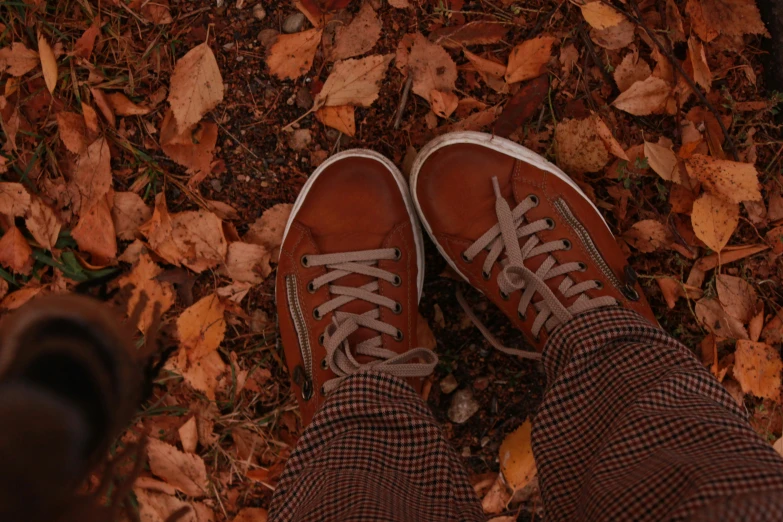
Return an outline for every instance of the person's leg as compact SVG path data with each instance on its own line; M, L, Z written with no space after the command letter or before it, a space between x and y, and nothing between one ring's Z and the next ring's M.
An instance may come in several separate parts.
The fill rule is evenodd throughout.
M749 427L745 413L723 387L683 345L631 311L611 308L579 316L554 333L543 354L549 386L534 426L533 443L548 520L712 520L783 521L783 459Z

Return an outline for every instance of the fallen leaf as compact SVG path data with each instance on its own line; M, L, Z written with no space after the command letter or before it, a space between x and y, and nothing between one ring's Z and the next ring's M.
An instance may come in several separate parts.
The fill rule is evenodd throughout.
M502 477L499 474L498 476L487 493L482 500L482 508L485 514L497 514L505 510L511 498L511 494Z
M104 117L112 127L116 127L116 117L105 93L100 89L90 87L90 89L96 104ZM86 117L84 121L87 121Z
M0 304L0 310L9 311L17 309L25 304L40 294L43 289L43 286L28 283L25 287L6 295Z
M693 79L708 92L710 91L713 76L709 68L703 44L699 40L692 36L688 40L688 45L689 55L693 69Z
M207 493L208 481L204 461L197 455L181 452L171 445L151 437L148 441L147 453L149 458L150 471L157 476L184 493L192 497L202 497Z
M655 220L644 220L634 224L623 236L624 239L639 251L645 253L649 253L666 246L671 242L670 234L665 225Z
M697 237L715 252L719 252L726 246L739 223L739 207L736 203L728 202L719 197L706 193L694 202L691 217L694 231Z
M279 249L281 245L285 228L293 206L292 204L284 203L280 203L266 210L255 222L251 224L247 232L243 238L245 242L257 244L264 246L267 250L273 254L273 260L277 260Z
M763 302L758 302L754 309L748 325L748 331L750 340L755 341L759 341L763 329L765 313Z
M261 282L271 273L270 260L270 254L264 246L254 244L239 242L234 242L229 245L226 260L226 274L235 281L244 282L256 284Z
M206 178L211 172L218 135L218 126L211 122L201 122L190 128L186 129L180 134L171 110L164 117L161 129L161 147L164 153L175 162L189 169L189 173L201 179Z
M128 97L121 93L118 92L109 94L106 96L109 104L116 115L123 116L130 116L145 115L150 113L152 109L151 108L138 105L131 101Z
M177 266L181 265L182 254L177 243L174 241L172 220L167 208L164 192L160 192L156 197L152 216L149 221L139 227L139 231L146 237L151 248L162 258L169 263Z
M609 162L610 153L604 140L599 134L596 124L596 119L592 117L583 120L567 119L558 122L555 128L555 139L557 164L568 173L598 172Z
M29 209L31 202L31 196L21 183L5 182L0 182L0 214L8 216L23 216Z
M503 41L508 33L508 29L501 23L486 21L475 21L460 25L438 28L430 33L430 39L436 44L449 48L459 49L466 46L495 44Z
M592 1L580 6L582 14L586 21L595 29L602 30L618 25L626 19L621 13L609 5L598 1Z
M641 116L657 113L662 111L671 93L671 89L667 82L654 76L651 76L644 80L636 82L618 96L612 104L619 109L634 115Z
M782 457L783 457L783 437L782 437L776 441L773 445L773 449Z
M68 150L75 154L80 154L84 152L89 144L84 116L78 113L66 112L61 112L56 114L56 118L58 126L59 135L63 143Z
M540 112L540 108L548 93L550 84L548 75L543 75L522 85L518 92L508 101L494 127L494 134L506 138Z
M349 136L354 137L356 132L355 123L355 110L353 106L347 105L342 106L328 107L323 107L315 112L316 117L322 124L335 129Z
M552 51L552 47L556 40L553 36L540 36L525 41L515 47L510 54L505 78L507 83L511 84L540 76L546 71L546 67L551 57Z
M677 155L669 148L653 143L644 141L644 155L648 160L650 168L659 175L662 179L680 184L686 182L682 178L679 168Z
M159 25L163 25L172 23L173 19L171 15L168 0L153 0L144 3L141 11L143 16L154 23Z
M196 417L194 415L178 429L178 432L183 449L187 453L195 453L198 443L198 435Z
M187 355L188 360L192 363L217 350L225 335L226 325L224 317L225 307L216 295L208 295L189 307L176 320L177 335L181 348Z
M685 33L682 18L678 7L675 0L666 0L665 11L665 17L667 24L668 34L673 43L681 42L685 42Z
M273 45L269 48L266 59L267 64L271 73L281 79L296 79L307 73L312 66L316 51L321 40L322 29L313 29L292 34L280 34Z
M691 24L694 31L703 41L709 42L713 40L720 34L737 37L747 34L769 35L760 15L755 0L688 0L685 9L691 20Z
M739 340L736 347L733 373L734 377L740 384L744 393L750 393L754 396L768 398L777 402L781 403L781 374L783 370L783 363L778 349L766 344L745 340Z
M487 85L497 92L504 93L508 92L509 88L505 81L506 65L497 62L489 59L483 58L464 49L462 51Z
M331 62L359 56L368 52L374 47L380 37L382 26L378 17L369 2L364 2L358 13L348 25L338 27L335 33L334 44L326 51Z
M99 129L99 123L97 114L95 110L89 105L83 102L81 105L83 114L84 122L88 135L97 136Z
M318 109L325 106L332 106L351 105L368 107L377 99L381 82L394 55L373 55L365 58L345 60L335 63L332 72L327 79L321 91L314 100L314 107Z
M719 263L725 265L737 261L764 251L770 248L766 245L760 244L758 245L740 246L728 247L722 250L719 258L718 254L713 254L704 257L697 262L695 266L702 271L707 271L717 267Z
M660 277L655 279L660 288L660 289L669 309L673 309L675 307L677 300L683 295L681 282L669 277Z
M618 158L628 161L630 160L626 152L620 144L614 137L610 129L598 114L594 114L589 118L593 123L597 134L610 154Z
M442 118L448 118L457 108L459 100L455 94L451 92L446 92L437 90L433 90L430 94L430 102L432 110L436 115Z
M219 381L228 369L227 365L222 360L218 351L213 351L204 357L190 364L187 359L187 355L179 355L171 363L171 367L180 374L193 389L203 392L209 400L214 401L216 397L216 391L219 385ZM180 354L184 354L184 350L180 349Z
M454 90L457 77L457 68L455 62L444 48L427 40L423 35L417 33L414 37L408 62L408 70L413 78L412 90L417 95L429 101L431 92L435 90L450 92Z
M767 232L765 237L767 241L775 254L783 254L783 226L780 226Z
M141 522L166 522L170 520L172 516L180 510L191 506L188 503L179 499L174 495L153 489L149 489L141 487L134 487L133 491L139 504L138 509L138 515ZM176 518L178 522L203 522L195 520L189 513L181 517Z
M611 50L619 50L629 45L634 41L635 35L635 24L627 19L625 19L618 24L602 30L593 28L590 32L590 36L591 40L601 47Z
M236 282L229 285L216 289L216 294L220 297L239 304L246 296L253 284L241 282Z
M97 202L105 198L112 184L111 161L110 148L105 138L101 137L88 146L82 154L77 158L75 171L70 181L71 186L75 192L74 210L79 213L94 207Z
M268 522L268 514L266 509L260 508L243 508L237 515L233 520L233 522Z
M202 43L192 49L177 61L171 81L168 99L179 129L187 129L198 123L206 113L213 109L223 100L224 88L222 77L215 56L207 43Z
M644 60L639 58L638 52L626 54L622 61L614 70L613 77L620 92L625 92L636 82L646 80L652 73L649 64Z
M412 6L411 5L408 0L389 0L389 4L393 7L400 9L408 8Z
M720 304L728 314L744 323L748 323L754 313L757 300L757 295L755 290L751 284L741 278L724 274L718 274L716 277L716 288Z
M114 192L114 202L111 212L116 234L119 239L130 241L136 239L139 233L139 227L150 219L153 211L146 205L139 195L133 192Z
M197 273L215 267L224 261L227 251L227 243L224 233L221 220L212 212L201 210L177 213L171 216L172 236L181 257L180 263Z
M142 334L146 334L150 326L154 322L156 306L160 315L168 311L174 303L174 290L170 282L159 281L157 278L164 270L153 262L149 255L145 253L141 253L137 262L131 271L117 280L117 287L122 288L131 285L131 289L127 304L127 315L131 316L141 298L142 294L146 295L147 302L140 315L136 326Z
M416 331L417 337L417 345L431 350L435 350L437 345L436 339L426 319L420 314L418 314Z
M53 250L59 236L61 228L61 223L52 209L38 197L32 199L25 221L25 224L28 230L35 240L46 250Z
M750 164L718 159L699 154L694 154L684 162L689 175L701 182L706 190L714 195L719 196L731 202L738 203L745 201L758 201L762 199L758 177L758 173L754 165Z
M75 42L73 53L76 56L86 60L89 60L94 48L96 39L100 34L100 27L97 23L97 17L94 22Z
M46 85L50 93L53 93L57 85L58 77L58 69L56 59L53 50L43 35L39 32L38 39L39 55Z
M36 51L29 49L22 43L18 42L13 42L11 46L0 49L0 71L5 71L9 74L15 77L21 77L36 68L40 62L38 53Z
M91 206L85 213L82 208L81 217L71 233L80 250L93 255L93 264L107 263L115 259L117 254L117 245L111 212L105 197Z
M508 486L514 491L524 488L536 475L536 465L533 454L531 439L532 423L527 419L520 427L506 437L500 447L499 455L500 467L501 472Z
M703 298L696 302L695 309L696 316L700 323L710 332L719 337L734 339L748 339L748 335L741 321L727 314L723 309L717 299Z
M20 230L16 226L11 226L3 235L0 239L0 265L5 267L14 272L26 275L30 274L33 265L32 250Z

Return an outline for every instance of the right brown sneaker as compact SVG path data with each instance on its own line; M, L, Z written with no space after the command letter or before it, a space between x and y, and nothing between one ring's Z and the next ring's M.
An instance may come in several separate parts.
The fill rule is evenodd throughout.
M453 269L499 307L524 334L531 345L541 352L552 330L580 313L603 307L620 305L635 310L655 324L657 320L644 297L636 276L600 213L574 182L558 168L530 150L509 140L478 132L459 132L443 135L430 143L419 153L410 175L411 192L423 226Z

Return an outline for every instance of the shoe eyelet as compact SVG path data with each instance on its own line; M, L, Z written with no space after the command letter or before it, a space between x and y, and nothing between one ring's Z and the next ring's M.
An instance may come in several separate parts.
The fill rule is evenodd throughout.
M530 194L528 197L535 207L537 207L539 205L540 201L538 197L534 195Z
M489 281L491 277L491 273L490 273L483 271L482 272L482 276L485 281Z
M321 365L320 365L322 370L328 370L328 364L326 359L325 358L321 360Z
M404 336L403 332L402 331L398 329L394 337L395 341L400 342L403 340Z
M468 258L465 252L462 252L461 255L463 261L467 263L471 263L473 260Z
M402 253L400 249L398 248L394 248L394 261L398 261L401 259L402 255Z
M636 289L629 285L626 285L622 290L623 295L631 301L635 302L640 300L640 296Z
M402 312L403 307L402 306L399 302L397 302L392 309L393 313L397 315L401 314Z
M308 281L307 288L308 292L312 294L316 292L317 290L315 287L314 283L311 281L309 283Z
M508 301L510 296L510 295L501 291L500 290L500 294L501 298L505 301Z
M301 262L302 266L307 267L309 267L309 260L307 255L303 255L301 258Z
M604 284L600 281L599 280L595 280L596 285L596 289L600 290L604 288Z
M401 278L399 276L395 275L393 280L391 283L394 287L398 287L401 286L402 282Z
M562 239L563 249L567 251L570 250L571 250L572 246L571 240L565 239L563 241Z
M318 341L321 346L323 346L325 341L325 334L323 333L319 335Z
M319 311L317 307L313 311L313 317L317 320L321 320L323 317Z
M545 221L547 225L547 229L550 230L554 230L556 225L555 221L553 219L549 218L545 218Z
M518 318L522 321L526 321L526 314L521 313L523 312L518 311Z
M586 264L582 262L579 262L579 271L581 272L585 272L587 269L588 268Z

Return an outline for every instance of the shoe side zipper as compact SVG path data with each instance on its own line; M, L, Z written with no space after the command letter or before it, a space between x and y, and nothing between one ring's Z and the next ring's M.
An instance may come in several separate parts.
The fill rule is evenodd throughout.
M290 314L296 331L303 362L303 366L297 366L294 370L293 379L300 387L302 391L302 398L307 401L313 396L313 389L312 351L306 324L297 291L297 279L295 275L288 275L285 279L288 305Z

